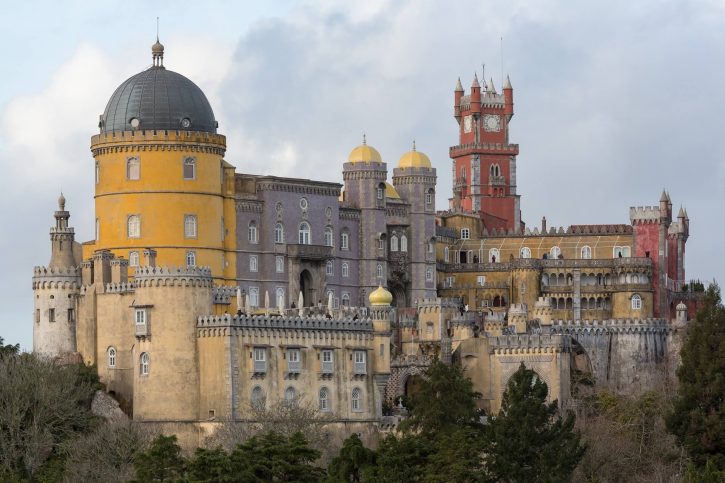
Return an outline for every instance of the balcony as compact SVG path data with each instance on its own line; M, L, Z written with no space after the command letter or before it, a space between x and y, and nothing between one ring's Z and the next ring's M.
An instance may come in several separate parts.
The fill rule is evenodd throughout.
M334 365L333 361L322 361L321 366L321 372L324 374L332 374L334 370Z
M149 336L148 324L146 323L136 323L135 326L135 336L138 337L145 337Z
M489 179L490 185L495 186L505 186L506 184L506 180L504 176L493 176L493 175L489 177Z
M478 153L482 151L490 152L494 152L498 154L518 155L519 151L519 147L518 144L486 143L469 143L450 147L449 151L450 157L457 157L465 155Z
M321 245L293 244L287 244L287 256L294 259L305 260L311 260L315 261L326 260L332 258L333 247L329 246Z
M288 361L288 373L293 374L299 374L301 370L301 365L300 361Z

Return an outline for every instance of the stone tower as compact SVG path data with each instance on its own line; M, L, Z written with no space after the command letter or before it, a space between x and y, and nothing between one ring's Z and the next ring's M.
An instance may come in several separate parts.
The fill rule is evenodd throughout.
M508 76L501 95L496 91L493 80L481 87L476 74L472 83L470 95L465 95L459 78L454 94L454 116L459 124L459 144L450 148L450 155L453 161L453 189L461 209L479 213L488 229L503 229L516 232L521 231L520 197L516 190L516 157L519 151L518 145L509 143L509 123L513 115L513 90Z
M390 374L390 368L391 356L390 352L391 346L390 342L392 333L391 328L391 319L392 315L391 303L393 299L392 294L380 285L377 289L370 293L369 298L369 302L371 309L371 316L373 324L373 337L374 341L372 354L373 356L373 368L375 375L375 387L376 415L378 418L382 417L382 402L384 398L385 390Z
M56 356L76 351L76 324L78 312L77 299L81 283L80 270L77 265L75 252L79 250L74 240L74 229L68 225L70 213L64 209L66 201L62 193L58 201L59 206L54 215L57 224L50 230L52 251L50 263L47 267L35 267L33 279L34 303L33 352L49 356Z

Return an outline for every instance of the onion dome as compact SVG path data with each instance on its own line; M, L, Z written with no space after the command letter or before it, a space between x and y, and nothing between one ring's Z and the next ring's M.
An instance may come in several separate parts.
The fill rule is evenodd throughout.
M431 169L432 165L428 156L425 154L416 150L415 141L413 141L413 150L404 154L400 159L398 163L398 168L426 168Z
M352 163L365 162L375 162L382 163L382 159L380 154L374 147L367 145L365 135L363 135L363 144L353 149L348 157L348 162Z
M391 184L387 182L385 184L385 195L387 198L400 199L400 196L395 187Z
M163 65L164 46L158 41L152 46L153 66L128 79L117 88L108 102L99 124L101 133L139 130L183 130L216 133L217 125L210 103L201 89L189 79L180 74L166 69Z
M62 192L61 192L59 197L58 200L59 211L65 211L66 198L64 196Z
M679 311L687 311L687 307L681 300L676 307L676 310Z
M369 297L369 301L372 306L388 306L392 303L393 297L391 293L380 285L377 289L370 293Z

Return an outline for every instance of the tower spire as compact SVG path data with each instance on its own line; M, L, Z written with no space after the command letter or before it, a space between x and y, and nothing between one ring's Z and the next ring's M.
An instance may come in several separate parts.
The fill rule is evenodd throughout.
M155 42L152 47L152 57L153 67L160 68L164 68L163 64L164 48L163 44L160 43L159 38L159 19L157 16L157 38Z

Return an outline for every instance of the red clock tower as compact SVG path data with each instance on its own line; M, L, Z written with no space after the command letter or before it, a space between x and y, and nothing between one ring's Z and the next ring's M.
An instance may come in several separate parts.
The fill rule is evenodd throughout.
M519 151L518 145L509 143L509 122L513 115L513 91L508 76L501 95L497 93L492 80L481 88L476 74L472 83L470 95L465 95L459 78L454 95L454 116L459 125L459 144L450 148L450 156L453 161L453 185L454 197L451 201L452 209L478 213L489 232L493 229L520 232L524 227L520 212L520 197L516 191L516 157Z

